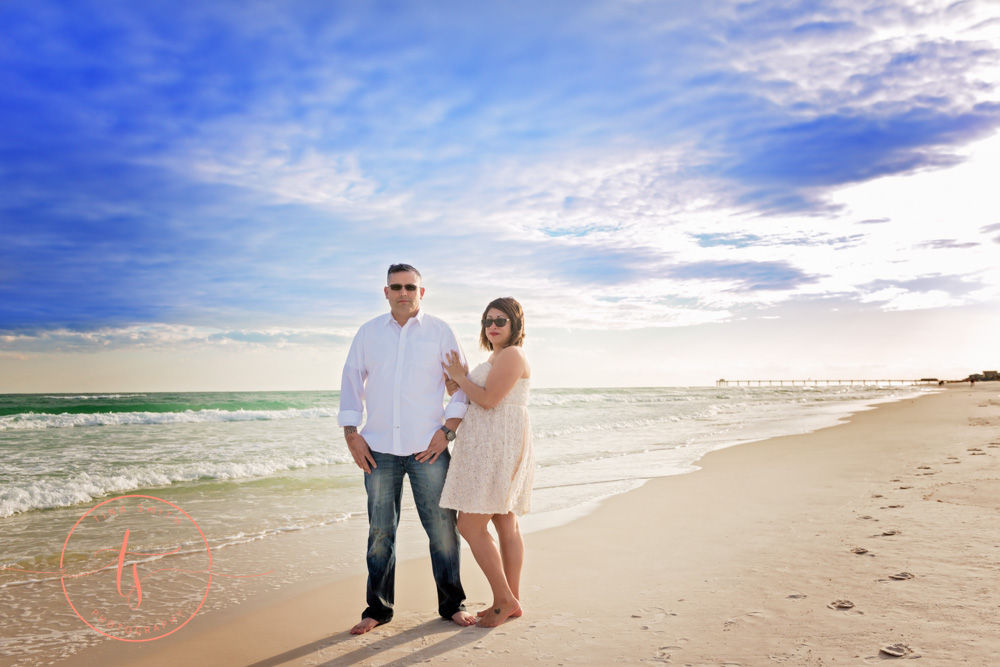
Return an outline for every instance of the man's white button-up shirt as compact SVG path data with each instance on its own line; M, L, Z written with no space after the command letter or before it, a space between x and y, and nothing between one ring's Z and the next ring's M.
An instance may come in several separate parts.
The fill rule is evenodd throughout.
M443 403L445 392L444 372L441 364L450 350L457 350L466 364L464 354L452 329L442 320L420 310L401 327L389 312L362 325L353 341L343 370L338 419L340 426L360 426L363 414L367 408L367 417L361 433L373 451L401 456L406 456L426 450L436 430L440 429L446 419L464 417L468 406L464 393L460 390L452 396L446 410Z

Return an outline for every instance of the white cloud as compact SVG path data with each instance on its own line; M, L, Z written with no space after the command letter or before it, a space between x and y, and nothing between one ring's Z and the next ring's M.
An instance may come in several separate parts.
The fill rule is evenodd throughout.
M340 329L313 329L271 328L259 330L222 330L181 325L152 324L121 327L108 327L86 331L56 329L6 334L0 338L4 346L6 355L15 358L24 358L24 353L47 352L94 352L123 349L156 350L170 351L209 348L218 346L250 350L279 349L287 347L320 348L345 345L350 342L354 332Z
M801 30L796 38L789 34L790 25L784 23L768 38L757 33L733 45L735 67L763 84L760 91L782 107L805 103L815 109L838 110L848 105L854 110L898 104L909 107L915 99L934 100L935 105L950 100L951 107L967 107L987 99L1000 99L1000 92L993 87L1000 73L994 50L1000 38L1000 24L985 21L996 14L990 3L939 0L906 4L850 1L824 3L814 16L799 16L799 26L843 24L841 28ZM757 4L768 9L767 3Z
M965 306L968 300L956 298L943 291L911 292L898 288L887 288L861 297L860 301L866 303L879 303L886 310L917 310Z
M895 309L946 307L994 300L1000 292L1000 279L989 234L1000 200L990 182L1000 170L1000 137L967 147L965 163L954 168L883 178L830 191L837 213L764 217L722 202L715 183L688 178L684 152L592 153L583 165L578 154L543 160L519 170L513 163L499 168L456 203L468 230L445 241L463 258L435 276L447 282L456 303L467 303L458 285L480 292L479 284L496 284L530 304L539 323L614 330L721 322L797 300L838 297ZM790 282L787 289L747 291L744 280L690 276L682 281L667 275L676 266L702 263L784 265L813 280ZM954 294L902 286L873 295L867 285L880 281L901 284L935 274L966 282L968 287ZM743 240L734 244L699 244L699 235ZM632 270L606 277L617 265Z

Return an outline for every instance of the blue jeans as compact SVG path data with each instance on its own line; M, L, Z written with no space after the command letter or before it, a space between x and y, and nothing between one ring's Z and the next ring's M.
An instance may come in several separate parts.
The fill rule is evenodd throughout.
M420 520L429 539L433 574L437 588L440 615L446 619L464 608L465 595L460 580L460 541L456 523L457 512L439 507L439 502L450 460L450 454L446 449L433 464L418 462L414 455L399 456L371 451L377 467L364 477L368 500L369 533L367 555L368 572L367 607L362 616L383 623L389 622L393 615L396 537L399 520L404 475L409 475L410 485Z

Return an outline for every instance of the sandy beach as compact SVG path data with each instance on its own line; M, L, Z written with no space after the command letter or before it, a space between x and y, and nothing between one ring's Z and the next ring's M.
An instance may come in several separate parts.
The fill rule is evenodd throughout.
M437 617L429 561L420 557L400 563L398 575L395 621L359 638L347 634L363 606L365 581L363 575L269 592L234 608L201 615L173 636L140 645L109 640L62 663L116 665L287 665L540 664L809 665L864 664L919 657L927 665L992 665L1000 651L1000 523L1000 384L986 383L888 404L854 415L848 422L810 434L776 438L713 452L700 461L698 472L651 481L637 490L605 500L593 513L565 525L528 534L522 603L527 613L491 631L458 627ZM489 601L489 588L468 551L463 556L463 577L473 610Z

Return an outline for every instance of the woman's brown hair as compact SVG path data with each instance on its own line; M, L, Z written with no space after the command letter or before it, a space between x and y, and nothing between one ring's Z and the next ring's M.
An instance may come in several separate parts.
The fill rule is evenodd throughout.
M482 319L486 319L486 314L493 308L500 310L510 319L511 333L507 346L521 346L525 337L524 326L524 314L521 306L513 297L503 297L492 300L483 311ZM486 335L486 327L481 326L480 343L481 349L493 351L493 345Z

